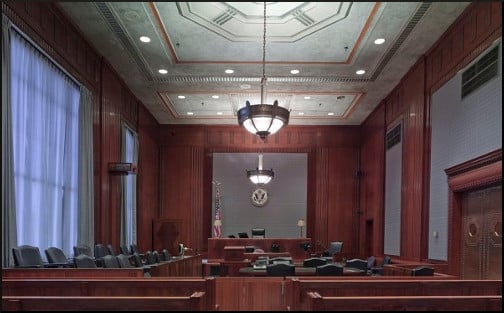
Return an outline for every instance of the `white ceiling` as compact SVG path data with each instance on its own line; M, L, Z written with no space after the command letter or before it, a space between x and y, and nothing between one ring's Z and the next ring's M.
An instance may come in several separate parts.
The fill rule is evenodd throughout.
M59 5L85 36L116 70L132 91L161 124L237 124L236 112L249 100L253 104L260 103L260 81L262 76L264 2L60 2ZM470 2L267 2L266 53L266 103L272 103L277 98L280 105L291 110L289 125L359 125L390 92L416 61L429 49ZM140 42L139 36L151 37L150 43ZM384 38L386 43L379 45L372 43L378 38ZM363 76L355 73L360 69L367 71ZM157 71L164 68L169 72L163 75ZM291 69L298 69L300 74L290 74ZM225 74L225 69L233 69L235 73Z

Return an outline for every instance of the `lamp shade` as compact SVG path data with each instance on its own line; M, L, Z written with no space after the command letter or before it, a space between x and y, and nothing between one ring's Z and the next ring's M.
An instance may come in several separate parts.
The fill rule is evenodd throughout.
M305 222L304 219L299 219L297 223L297 226L301 227L305 226Z
M254 170L246 170L247 176L252 183L259 185L263 185L269 183L274 176L274 173L272 169L268 170L264 170L262 164L263 164L262 159L263 155L259 153L258 159L259 159L258 163L258 167Z
M222 226L222 221L220 220L215 220L213 224L215 226Z
M246 101L246 106L240 109L237 113L239 124L243 126L250 133L258 135L261 139L265 139L269 135L276 133L281 128L288 123L290 112L285 108L279 106L277 100L275 100L273 105L267 104L259 104L251 105L249 101Z

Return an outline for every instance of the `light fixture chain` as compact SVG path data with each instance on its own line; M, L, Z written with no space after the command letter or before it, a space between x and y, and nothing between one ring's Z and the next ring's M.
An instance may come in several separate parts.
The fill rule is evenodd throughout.
M264 14L263 29L263 43L262 70L261 91L261 104L264 104L264 88L266 84L265 68L266 64L265 58L266 52L266 2L264 2L264 9L263 16Z

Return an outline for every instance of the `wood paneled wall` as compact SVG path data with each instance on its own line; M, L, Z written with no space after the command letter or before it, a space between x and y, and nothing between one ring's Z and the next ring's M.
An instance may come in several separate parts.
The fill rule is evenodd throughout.
M266 152L308 152L308 235L320 248L333 240L345 240L344 252L353 255L381 254L383 250L384 152L384 139L386 127L399 119L404 121L403 170L404 185L402 194L403 204L401 257L418 260L426 258L427 254L430 145L430 96L459 70L468 64L502 34L502 2L473 2L439 40L412 68L393 91L384 99L374 99L381 103L361 126L288 126L264 142L237 126L192 126L160 125L128 89L115 71L89 44L58 8L57 4L48 2L4 1L2 5L3 12L73 76L94 93L95 187L95 241L119 245L120 227L120 199L119 178L109 175L107 168L109 162L120 162L121 140L121 121L125 122L138 132L140 141L138 181L138 245L141 250L152 248L152 220L159 218L181 219L184 225L179 240L202 252L206 247L206 238L211 235L212 152L254 152L260 149Z

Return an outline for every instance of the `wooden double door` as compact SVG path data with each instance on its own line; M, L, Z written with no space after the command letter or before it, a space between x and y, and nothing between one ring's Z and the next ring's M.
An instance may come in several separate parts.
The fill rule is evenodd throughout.
M462 231L461 254L461 279L502 279L502 185L484 188L480 190L470 191L463 193L462 198Z

